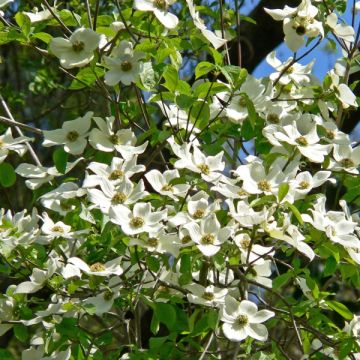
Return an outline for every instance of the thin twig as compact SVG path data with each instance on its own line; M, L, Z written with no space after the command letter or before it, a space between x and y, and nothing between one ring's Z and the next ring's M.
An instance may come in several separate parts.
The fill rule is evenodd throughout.
M90 29L93 29L93 25L91 19L92 19L91 14L91 10L89 0L87 0L85 1L86 5L86 8L88 20L89 25Z
M11 121L16 122L7 104L1 94L0 95L0 100L1 104L5 111L8 117ZM29 142L25 142L30 154L35 162L38 166L42 166L42 165L39 159ZM22 131L18 126L14 126L16 130L20 136L24 136L23 132Z
M60 25L67 34L70 35L72 34L71 30L67 27L63 21L57 16L47 1L48 0L43 0L43 2L45 6L49 11L54 18Z
M14 121L5 117L1 116L0 117L0 122L10 126L12 127L16 127L16 126L23 129L24 130L40 135L42 135L42 130L39 129L25 124L23 124L14 120Z
M97 21L99 10L99 8L100 0L97 0L96 2L95 11L93 23L93 29L95 32L97 25Z

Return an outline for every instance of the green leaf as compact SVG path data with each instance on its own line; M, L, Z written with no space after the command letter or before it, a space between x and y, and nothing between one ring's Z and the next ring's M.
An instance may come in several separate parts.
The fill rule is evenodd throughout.
M276 277L273 281L273 288L277 290L278 289L279 289L283 286L287 284L292 277L292 273L290 272L286 272L288 273L282 274Z
M343 304L339 302L331 300L325 300L325 302L329 307L330 308L335 311L339 314L345 319L347 320L351 320L353 317L353 313Z
M200 84L195 87L194 92L194 96L197 98L206 98L210 96L214 95L220 92L228 91L228 86L227 88L224 84L207 81Z
M92 315L94 315L96 312L96 306L93 304L88 303L90 304L85 304L83 307L83 308L87 314Z
M155 335L158 333L159 329L159 324L160 324L158 319L155 313L154 312L152 318L151 322L150 327L151 332Z
M209 106L206 102L200 101L195 101L191 109L190 118L191 119L193 124L198 128L202 129L208 124L210 116L210 110ZM193 126L191 124L188 129L191 130Z
M334 257L333 258L332 256L328 258L325 264L325 267L323 273L322 272L323 277L326 277L332 275L336 270L337 266L337 262Z
M10 187L15 183L16 179L16 174L12 165L8 163L1 163L0 166L0 183L4 188Z
M354 338L348 338L350 339L346 339L340 343L339 352L338 356L340 360L346 359L352 350L356 350L354 349L356 346L356 339Z
M204 61L199 63L198 64L195 69L195 75L196 79L205 75L212 71L214 68L215 70L215 65L209 62Z
M245 101L248 112L248 118L251 125L254 130L255 128L257 119L258 119L257 111L256 110L253 103L247 94L243 93L241 95L242 97Z
M215 62L215 64L221 66L223 63L223 58L222 54L213 48L211 47L209 47L209 51Z
M257 25L257 22L253 19L250 17L242 15L240 15L240 20L243 21L254 24L255 25Z
M60 173L64 174L66 170L67 163L68 157L68 153L63 150L63 148L59 148L55 150L52 157L56 168Z
M180 267L180 273L184 274L187 273L191 273L191 256L188 254L184 254L181 256Z
M290 204L290 203L286 201L285 204L292 212L298 221L302 226L303 222L303 221L300 213L298 209L292 204Z
M22 324L15 324L13 328L14 329L14 333L17 339L21 342L26 342L29 336L28 330L26 326Z
M163 79L164 77L165 81L162 85L169 90L169 91L174 92L176 91L179 80L179 78L178 71L173 66L169 65L163 74Z
M173 305L166 303L156 303L155 306L155 313L159 321L164 324L170 329L174 326L176 319L176 310L175 310Z
M98 78L102 77L104 74L104 70L98 67L93 68L87 67L83 69L82 69L77 73L76 78L71 83L69 87L70 90L77 90L92 86Z
M5 360L14 360L14 357L13 356L8 350L0 348L0 359Z
M207 313L206 315L202 316L195 324L193 332L192 331L192 336L196 336L209 329L209 321Z
M39 33L32 34L31 38L35 38L40 40L47 44L49 44L53 37L49 34L44 32L37 32Z
M224 75L228 82L232 87L235 90L239 88L245 80L248 74L246 69L238 67L238 66L231 65L227 65L225 66L219 68L219 69L223 75Z
M160 263L158 259L156 257L152 256L147 256L146 259L146 263L150 271L157 272L160 268Z
M15 15L15 20L18 25L21 29L22 32L27 38L29 34L31 27L31 22L28 16L23 13L19 12Z
M278 195L278 199L280 203L283 199L284 199L287 194L289 190L289 185L286 181L285 183L283 183L279 186Z

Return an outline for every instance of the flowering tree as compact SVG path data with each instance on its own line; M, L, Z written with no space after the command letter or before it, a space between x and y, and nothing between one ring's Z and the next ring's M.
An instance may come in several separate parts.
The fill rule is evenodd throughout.
M267 77L256 79L243 66L230 63L230 45L236 43L240 55L240 22L253 20L241 15L238 1L195 5L193 0L177 2L165 0L94 1L54 3L1 0L0 44L20 55L29 92L25 94L3 84L0 98L3 114L0 118L0 269L3 293L0 298L1 359L227 359L360 359L360 308L358 303L360 282L360 249L358 213L360 204L360 147L339 129L358 105L349 77L359 67L359 3L336 0L302 0L298 6L264 10L273 20L282 22L285 43L295 54L283 62L272 52L265 58L275 70ZM313 61L303 65L298 62L326 40L342 50L342 56L322 80L312 75ZM25 123L28 112L55 100L55 105ZM9 53L2 62L16 73L17 59ZM352 8L351 25L342 19L347 6ZM34 11L32 2L42 6Z

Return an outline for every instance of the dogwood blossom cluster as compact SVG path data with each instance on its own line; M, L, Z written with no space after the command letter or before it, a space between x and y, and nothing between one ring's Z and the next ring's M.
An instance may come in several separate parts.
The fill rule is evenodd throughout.
M24 328L28 329L22 359L71 359L81 353L81 358L102 359L106 351L113 352L112 358L137 358L146 348L138 334L143 308L152 309L150 344L154 345L160 332L164 332L162 345L169 342L183 354L214 352L218 358L227 358L227 344L237 343L250 351L267 347L266 341L279 342L277 328L289 328L299 343L307 342L293 355L306 360L315 349L326 355L343 341L352 342L354 355L359 347L359 319L343 303L334 290L320 289L313 278L320 271L357 282L360 263L359 219L344 188L359 178L360 148L340 128L341 113L357 108L356 97L347 82L347 75L341 71L342 60L328 74L322 86L311 72L314 61L304 65L295 56L281 62L273 51L266 58L274 70L268 77L257 78L237 68L234 75L229 75L229 68L218 63L212 67L224 78L200 78L191 86L181 79L176 61L182 62L175 51L160 65L151 42L153 37L166 38L165 34L174 34L184 21L175 14L175 2L135 0L132 11L135 17L149 17L158 23L158 32L125 22L98 29L94 26L74 28L68 37L55 37L50 41L47 56L55 56L63 72L87 70L94 73L94 85L98 84L106 101L115 100L111 115L95 107L68 119L57 128L42 130L41 147L59 150L65 160L44 161L43 166L20 160L15 171L35 197L29 208L18 212L3 208L0 212L0 243L1 271L11 279L0 299L0 336L13 331L18 336ZM355 40L353 27L342 23L334 12L326 13L316 1L303 0L297 8L265 9L275 20L282 21L286 44L296 53L308 40L332 33L349 43ZM209 29L190 0L181 11L188 11L192 31L205 38L214 52L227 42ZM30 138L23 136L14 139L10 127L0 137L0 162L4 162L11 150L24 156ZM327 321L332 310L348 321L341 327ZM146 100L142 90L150 92ZM328 282L338 284L338 277ZM141 113L143 124L136 116ZM128 91L126 101L121 96Z

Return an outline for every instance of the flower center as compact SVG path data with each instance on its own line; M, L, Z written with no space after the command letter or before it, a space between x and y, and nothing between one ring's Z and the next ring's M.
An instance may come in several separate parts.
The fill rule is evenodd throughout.
M306 31L306 29L304 25L300 25L298 26L297 26L295 30L297 34L301 36L305 35Z
M64 233L64 231L62 227L60 226L55 226L50 230L53 232Z
M76 131L72 131L68 132L68 133L66 137L68 141L69 140L71 142L72 142L76 141L79 137L79 133Z
M110 136L109 139L112 144L116 145L120 145L121 143L120 137L118 135L114 134Z
M61 201L60 204L61 209L65 211L70 211L71 209L71 208L70 204L67 203L63 201Z
M206 175L209 175L210 171L210 169L208 165L206 164L201 164L197 166L202 173Z
M84 49L85 45L84 42L80 41L75 41L74 43L73 41L72 47L74 51L75 52L79 53L80 52Z
M173 186L170 184L166 184L162 187L162 191L166 191L173 192Z
M241 327L243 327L247 325L249 321L248 316L246 315L242 315L238 316L236 320L236 324Z
M242 239L240 243L241 247L241 248L245 249L245 250L250 248L251 241L248 239L243 239L243 241Z
M271 113L267 115L267 121L274 124L278 124L280 119L279 120L279 116L278 115L274 113Z
M100 263L101 262L97 262L95 263L90 266L90 270L93 272L99 272L104 271L106 270L106 266L105 268L104 264Z
M215 297L213 293L209 292L204 292L202 296L203 299L210 301L214 299Z
M308 141L307 140L304 136L301 136L297 138L296 141L299 145L303 146L307 146L308 145Z
M237 194L237 195L241 196L245 196L249 194L244 190L242 189L238 191Z
M5 142L0 139L0 149L3 147L5 143L3 143Z
M247 106L247 102L245 97L244 96L240 96L239 99L238 103L241 107L245 107Z
M349 168L354 166L354 163L352 159L346 158L341 161L341 165L346 168Z
M295 67L291 66L286 70L287 71L285 72L290 74L294 72L294 68Z
M181 240L181 243L184 244L188 243L192 240L191 239L190 235L188 235L184 236Z
M309 182L305 181L301 181L299 184L299 188L303 190L308 189L310 186Z
M326 137L332 140L335 138L335 132L332 130L328 130L327 128L326 133Z
M200 239L200 243L204 245L209 245L214 243L215 239L214 235L210 234L206 234Z
M127 198L127 196L122 192L117 192L112 198L111 202L114 204L121 204L125 202Z
M121 69L123 72L127 72L131 70L132 69L132 65L130 61L126 60L122 62L121 65Z
M113 296L113 291L112 293L111 289L108 289L104 292L103 297L105 301L109 301L111 300Z
M111 172L109 176L109 180L115 180L119 179L123 177L124 173L122 170L115 170Z
M155 0L154 3L155 7L161 10L166 10L167 8L167 4L166 0Z
M144 225L144 221L143 218L139 217L133 217L130 222L130 225L135 228L139 228Z
M153 238L149 238L147 241L147 244L152 247L156 247L159 243L159 240L157 238L151 237Z
M257 185L258 185L258 187L261 191L265 191L269 192L271 190L271 186L267 180L262 180L260 181L259 181Z
M195 219L199 219L203 218L205 214L205 210L203 209L198 209L194 212L193 216Z

